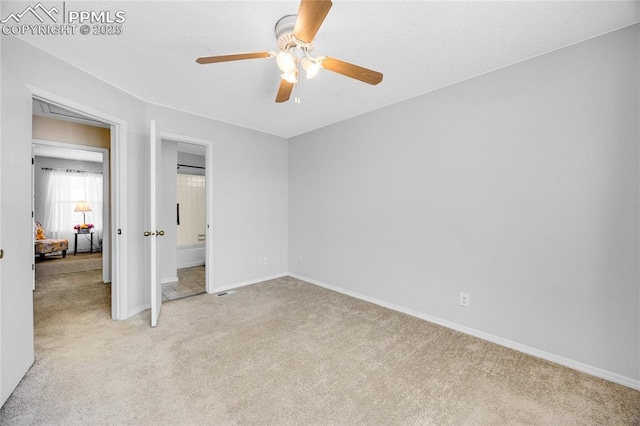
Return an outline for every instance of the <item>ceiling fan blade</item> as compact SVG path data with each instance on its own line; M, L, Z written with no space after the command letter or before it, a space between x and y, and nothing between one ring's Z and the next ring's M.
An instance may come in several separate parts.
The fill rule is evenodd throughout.
M326 57L321 60L321 66L326 69L348 77L356 79L372 85L376 85L381 82L383 78L383 74L376 71L371 70L333 58Z
M286 81L287 80L281 79L280 84L276 98L275 102L280 103L285 102L289 100L294 84Z
M294 29L294 35L297 39L307 43L311 43L332 6L331 0L301 0L297 18Z
M247 59L268 58L273 55L269 52L263 52L243 53L237 54L215 56L200 57L195 61L200 64L205 64L223 62L243 60Z

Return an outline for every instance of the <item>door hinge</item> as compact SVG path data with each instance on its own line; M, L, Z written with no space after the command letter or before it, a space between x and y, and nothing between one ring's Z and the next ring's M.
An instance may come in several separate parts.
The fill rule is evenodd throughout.
M35 159L32 157L31 161L32 159L32 165L36 164L35 163Z
M4 250L2 249L0 249L0 258L1 260L4 256Z
M32 218L34 218L34 211L32 211Z
M35 264L32 264L32 271L35 271Z
M120 235L122 234L122 230L121 229L117 229L117 234Z

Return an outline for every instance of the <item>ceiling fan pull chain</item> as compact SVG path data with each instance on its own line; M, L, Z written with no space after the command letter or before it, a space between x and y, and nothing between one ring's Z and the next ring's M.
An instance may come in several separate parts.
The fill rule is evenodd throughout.
M296 94L296 95L294 100L296 104L300 104L301 103L300 94L300 79L299 79L295 86Z

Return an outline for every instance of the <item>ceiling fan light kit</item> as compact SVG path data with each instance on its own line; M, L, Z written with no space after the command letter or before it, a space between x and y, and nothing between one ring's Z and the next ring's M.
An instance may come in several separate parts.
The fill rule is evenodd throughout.
M307 79L312 79L320 70L323 57L318 57L320 58L313 59L308 56L304 56L301 61L301 66L306 72Z
M308 53L314 49L313 42L316 34L332 6L331 0L302 0L297 15L286 15L275 24L275 32L279 52L272 51L204 57L197 58L196 63L204 64L233 61L248 59L269 58L275 57L278 68L282 71L280 84L276 98L276 102L286 102L290 97L293 87L298 83L299 67L306 72L306 79L311 79L318 73L321 68L373 85L380 83L383 77L381 73L326 56L313 57ZM299 103L299 97L296 97L296 103Z

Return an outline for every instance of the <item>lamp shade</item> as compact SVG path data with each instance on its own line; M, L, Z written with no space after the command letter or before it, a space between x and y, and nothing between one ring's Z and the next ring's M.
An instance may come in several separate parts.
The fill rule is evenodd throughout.
M91 208L86 201L81 201L79 202L78 202L74 210L74 212L89 212L93 210Z

